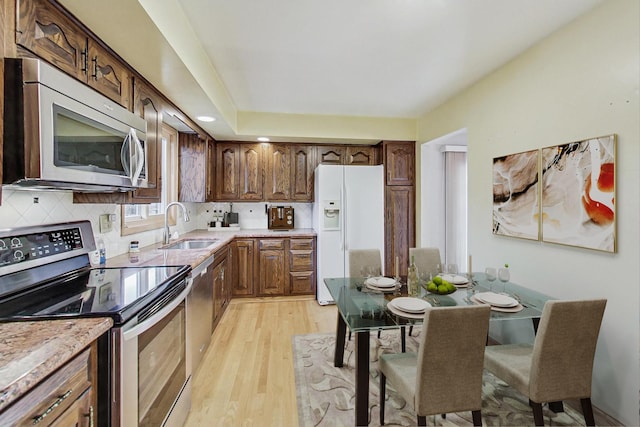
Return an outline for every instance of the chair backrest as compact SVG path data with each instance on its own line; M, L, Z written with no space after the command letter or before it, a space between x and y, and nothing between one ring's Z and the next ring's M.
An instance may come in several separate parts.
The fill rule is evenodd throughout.
M425 248L409 248L409 257L414 256L415 264L420 275L429 275L430 273L434 276L441 272L440 270L442 265L439 248L435 247L429 247Z
M381 254L379 249L360 249L356 250L349 250L349 276L354 277L361 277L366 276L365 267L371 267L376 269L377 273L370 273L373 274L382 274L381 261Z
M537 402L559 401L567 399L591 397L592 370L598 336L606 304L606 299L571 301L555 300L545 302L533 348L529 386L531 399Z
M482 409L482 382L485 348L489 325L490 305L476 305L474 306L458 306L431 308L426 310L418 354L417 365L415 407L418 414L437 414Z

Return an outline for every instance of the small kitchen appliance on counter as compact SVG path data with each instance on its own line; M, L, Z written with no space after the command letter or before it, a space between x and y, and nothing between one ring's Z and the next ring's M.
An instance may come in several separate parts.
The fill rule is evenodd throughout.
M289 230L294 228L294 208L290 206L272 206L268 208L268 228L272 230Z

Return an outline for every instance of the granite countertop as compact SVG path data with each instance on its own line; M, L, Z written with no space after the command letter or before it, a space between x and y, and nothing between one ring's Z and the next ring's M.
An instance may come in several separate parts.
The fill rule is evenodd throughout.
M235 238L265 238L288 237L314 237L318 234L312 229L295 229L286 231L262 229L225 230L221 229L213 231L202 229L194 230L184 234L172 242L191 239L219 239L215 244L203 249L190 249L184 250L164 249L164 244L158 243L141 248L139 252L117 256L107 260L106 267L164 266L190 265L193 269L218 250L228 244Z
M0 323L0 412L21 396L84 349L101 335L112 327L113 323L110 318L93 318L89 319L81 319Z

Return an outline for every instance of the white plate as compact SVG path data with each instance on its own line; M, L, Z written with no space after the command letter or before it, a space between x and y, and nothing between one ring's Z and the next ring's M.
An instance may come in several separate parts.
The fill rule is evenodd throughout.
M499 294L492 292L484 292L476 294L476 298L481 301L489 304L493 306L506 308L510 307L514 307L518 305L518 301L511 297L506 295Z
M490 305L492 311L502 312L509 313L513 313L518 312L524 309L524 308L525 307L520 304L515 305L517 306L509 307L502 307L494 306ZM489 304L476 298L476 296L471 297L472 302L473 301L480 304Z
M372 277L365 280L365 284L372 285L379 288L384 288L393 287L397 284L396 283L395 279L386 277Z
M459 285L468 283L468 278L464 276L459 275L455 275L446 274L442 275L441 274L442 279L447 281L455 285Z
M374 285L368 284L370 283L365 283L365 287L368 289L380 292L392 292L396 290L395 286L390 288L391 287L379 287Z
M423 313L430 304L426 301L419 298L411 297L399 297L392 300L394 306L399 309L406 312L413 313Z
M425 316L424 312L420 313L412 313L406 312L396 307L393 303L396 300L394 299L387 304L387 308L394 314L401 317L412 319L422 320ZM428 303L427 302L428 306L432 306Z

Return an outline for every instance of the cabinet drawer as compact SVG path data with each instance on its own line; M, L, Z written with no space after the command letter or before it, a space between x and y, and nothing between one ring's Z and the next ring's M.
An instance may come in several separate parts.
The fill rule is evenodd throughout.
M296 239L292 238L290 241L290 249L293 250L312 250L313 248L313 238L303 239L296 238Z
M87 349L63 366L17 401L0 416L0 425L15 425L20 426L49 425L68 410L83 394L91 386L89 369L91 350Z
M259 250L281 249L283 250L285 247L285 240L283 239L261 239L259 242Z
M293 249L290 253L289 263L290 267L290 271L309 271L313 269L313 250L299 250L293 251Z
M290 295L302 295L315 294L315 276L314 272L311 271L307 272L290 272Z

